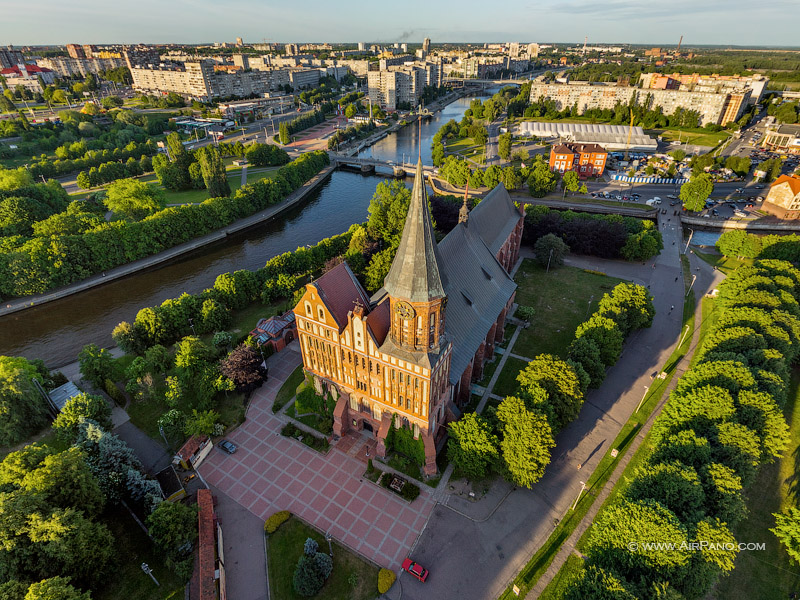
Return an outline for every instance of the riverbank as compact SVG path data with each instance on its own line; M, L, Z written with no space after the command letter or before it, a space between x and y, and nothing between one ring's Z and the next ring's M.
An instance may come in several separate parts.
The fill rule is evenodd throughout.
M0 309L0 317L18 312L88 290L154 267L224 239L228 236L248 229L268 221L302 201L305 197L330 177L336 167L330 164L282 201L255 214L237 221L226 227L150 256L120 266L105 272L55 290L6 302Z

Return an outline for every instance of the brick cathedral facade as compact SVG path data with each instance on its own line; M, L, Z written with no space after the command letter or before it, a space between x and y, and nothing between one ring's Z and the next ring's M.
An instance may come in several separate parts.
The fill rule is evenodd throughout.
M425 475L435 474L437 445L444 439L444 425L459 415L458 407L468 402L470 382L481 377L484 363L493 357L495 345L503 340L505 319L513 303L516 287L509 273L518 259L524 219L522 209L516 208L502 184L493 190L469 213L463 206L458 225L437 245L431 221L421 162L419 162L402 238L383 288L370 298L345 262L306 286L304 295L294 309L304 368L335 396L334 434L341 436L349 430L371 430L378 440L377 452L385 457L385 441L391 427L408 427L425 445Z

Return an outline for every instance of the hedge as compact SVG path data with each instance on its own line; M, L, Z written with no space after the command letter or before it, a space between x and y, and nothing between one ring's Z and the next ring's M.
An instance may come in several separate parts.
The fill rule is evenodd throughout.
M211 198L199 204L190 204L167 208L139 222L116 221L103 224L97 228L79 235L59 235L44 239L31 239L0 254L0 296L25 296L72 283L90 276L151 255L209 233L279 202L314 176L329 163L328 154L322 151L305 154L281 168L273 179L265 179L243 186L230 197Z
M378 590L381 595L389 591L396 579L396 574L392 571L385 568L381 568L378 574Z
M275 513L268 518L265 522L264 527L265 532L268 534L274 533L278 528L282 524L286 521L291 517L291 512L287 510L283 510Z

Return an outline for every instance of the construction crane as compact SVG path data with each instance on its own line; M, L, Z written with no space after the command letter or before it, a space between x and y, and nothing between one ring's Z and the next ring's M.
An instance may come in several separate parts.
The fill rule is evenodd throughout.
M632 108L630 112L631 117L628 134L626 142L626 148L624 157L626 162L629 160L629 149L634 119L634 114Z
M680 55L680 50L682 43L683 35L681 35L678 46L676 52L676 54Z
M588 36L585 36L585 40L583 48L582 56L585 56L586 52L586 49L588 41Z

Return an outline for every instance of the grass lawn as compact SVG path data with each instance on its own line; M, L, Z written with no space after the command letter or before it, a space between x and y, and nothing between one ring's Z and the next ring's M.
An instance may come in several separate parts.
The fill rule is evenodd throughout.
M483 374L481 380L477 381L477 385L481 386L486 387L490 381L500 362L502 355L495 353L493 361L484 365Z
M530 259L524 259L514 279L518 286L516 300L518 304L533 307L536 312L535 320L528 329L522 329L511 351L515 354L532 358L541 353L548 353L564 357L568 346L573 340L577 326L584 321L597 307L602 295L624 280L587 272L576 267L562 266L549 272Z
M559 600L564 597L571 581L579 576L582 572L584 568L583 563L583 559L573 553L569 557L556 576L546 588L539 597L540 600Z
M517 394L518 384L516 379L519 372L527 366L528 362L524 360L511 357L509 357L497 379L494 387L491 393L504 397Z
M745 265L752 265L754 261L753 259L745 259L741 260L731 257L727 257L716 254L703 252L695 250L695 254L704 261L709 264L716 267L727 276L740 266Z
M297 561L302 554L305 540L310 537L317 541L321 552L328 552L328 545L323 534L293 516L278 528L276 532L268 536L268 557L270 596L275 599L288 600L300 600L304 597L294 592L292 580ZM319 593L313 597L319 600L370 600L377 597L377 583L378 567L366 562L334 541L332 545L333 553L333 572ZM353 574L358 583L354 589L349 580Z
M304 381L304 372L302 366L298 366L292 373L280 388L276 396L272 406L273 413L277 412L296 394L296 388Z
M663 141L667 142L678 141L687 142L692 145L706 146L713 147L731 136L730 132L724 130L719 132L711 132L702 128L688 128L684 129L661 129L645 130L646 135L661 136Z
M790 443L782 459L761 468L754 482L745 493L749 516L732 531L739 542L765 542L765 551L741 551L737 557L734 569L730 576L721 579L715 590L715 597L733 600L756 598L763 600L783 600L800 588L800 567L790 559L783 547L768 529L775 526L773 514L792 506L799 507L796 484L800 438L800 370L795 369L792 374L791 385L784 411L784 415L790 427Z
M104 517L103 522L107 525L115 540L117 563L111 576L105 578L106 586L94 591L91 596L96 600L115 600L121 598L135 598L139 600L183 600L185 585L165 566L162 558L156 551L151 541L123 507L111 512ZM159 582L159 587L142 571L141 565L145 561L153 570L153 574Z

